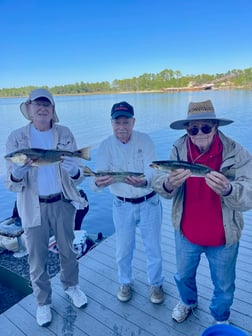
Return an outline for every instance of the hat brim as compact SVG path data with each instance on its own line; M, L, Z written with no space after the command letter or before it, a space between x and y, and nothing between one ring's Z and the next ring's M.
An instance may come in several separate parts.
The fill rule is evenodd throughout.
M116 119L120 117L133 118L133 117L132 113L130 113L126 111L120 110L122 111L116 111L112 114L111 118L114 119Z
M212 118L206 117L203 117L199 118L194 118L179 120L175 121L170 124L170 128L177 130L185 129L186 124L189 122L196 120L198 121L203 120L210 120L217 121L219 126L224 126L233 123L233 120L226 119Z
M24 116L27 120L32 121L32 119L30 117L27 107L27 103L23 102L22 104L21 102L20 109L21 111ZM52 118L53 122L59 122L59 119L56 113L55 107L53 104L54 109Z

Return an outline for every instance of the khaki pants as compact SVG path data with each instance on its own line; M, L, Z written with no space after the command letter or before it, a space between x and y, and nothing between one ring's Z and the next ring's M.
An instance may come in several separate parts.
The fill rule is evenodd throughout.
M30 270L30 279L31 277L33 291L37 299L38 304L41 305L50 304L52 292L50 280L47 270L48 252L48 247L50 232L53 231L59 251L61 271L60 277L64 290L70 286L74 286L78 284L78 275L79 271L78 266L78 262L76 258L76 253L73 248L74 230L73 232L75 213L76 211L72 204L63 200L52 203L40 203L42 223L41 226L25 229L25 232L27 248L29 254L28 259Z

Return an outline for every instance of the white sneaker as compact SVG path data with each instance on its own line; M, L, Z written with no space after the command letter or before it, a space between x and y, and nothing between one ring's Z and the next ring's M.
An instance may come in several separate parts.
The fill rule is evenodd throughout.
M218 324L222 324L229 325L230 324L229 321L230 320L218 321L216 319L215 324L220 325Z
M47 305L38 305L37 309L36 318L37 322L39 326L46 326L52 321L52 317L50 305L49 304Z
M71 286L66 289L65 292L67 295L71 300L75 307L80 308L87 305L87 298L85 294L83 293L79 287L80 286Z
M187 318L193 310L193 309L197 307L197 304L196 304L189 306L186 305L181 302L179 302L175 307L173 310L172 314L172 318L177 322L180 323L187 319Z

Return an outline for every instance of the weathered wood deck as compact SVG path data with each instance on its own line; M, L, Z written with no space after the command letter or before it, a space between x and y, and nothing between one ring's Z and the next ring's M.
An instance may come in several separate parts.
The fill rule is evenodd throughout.
M170 201L164 201L164 217L162 241L164 264L164 273L165 277L164 288L166 295L166 301L160 305L154 305L149 302L149 287L146 280L145 265L145 256L141 239L138 233L134 262L135 282L133 299L127 303L122 303L117 300L116 293L118 286L115 259L115 237L111 236L86 255L80 259L80 285L87 295L89 300L87 308L77 309L70 304L63 291L58 275L52 280L53 288L53 320L49 327L43 329L37 325L35 318L36 307L35 300L32 294L28 296L7 311L0 315L0 334L7 336L36 335L81 336L85 335L96 336L116 335L133 336L169 335L174 336L200 336L204 329L213 323L208 308L212 291L212 286L206 259L203 255L197 277L199 293L199 305L195 315L191 315L184 323L178 324L171 319L171 312L178 300L177 292L173 277L175 270L175 264L173 230L170 221ZM237 269L236 291L230 320L232 324L245 331L250 336L252 336L252 211L244 213L245 227L241 241Z

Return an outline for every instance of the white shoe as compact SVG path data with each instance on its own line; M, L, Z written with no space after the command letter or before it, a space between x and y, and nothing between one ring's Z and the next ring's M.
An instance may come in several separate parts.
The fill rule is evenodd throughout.
M87 298L85 294L83 293L79 287L80 286L71 286L66 289L65 292L67 295L71 300L75 307L80 308L87 305Z
M179 302L175 307L173 310L172 314L172 318L177 322L180 323L187 319L187 318L193 310L193 309L197 307L197 304L196 304L189 306L186 305L181 302Z
M220 325L218 324L222 324L229 325L230 324L228 320L223 320L225 321L215 321L215 324Z
M39 326L46 326L52 321L52 317L50 305L49 304L47 305L38 305L37 309L36 318L37 322Z

